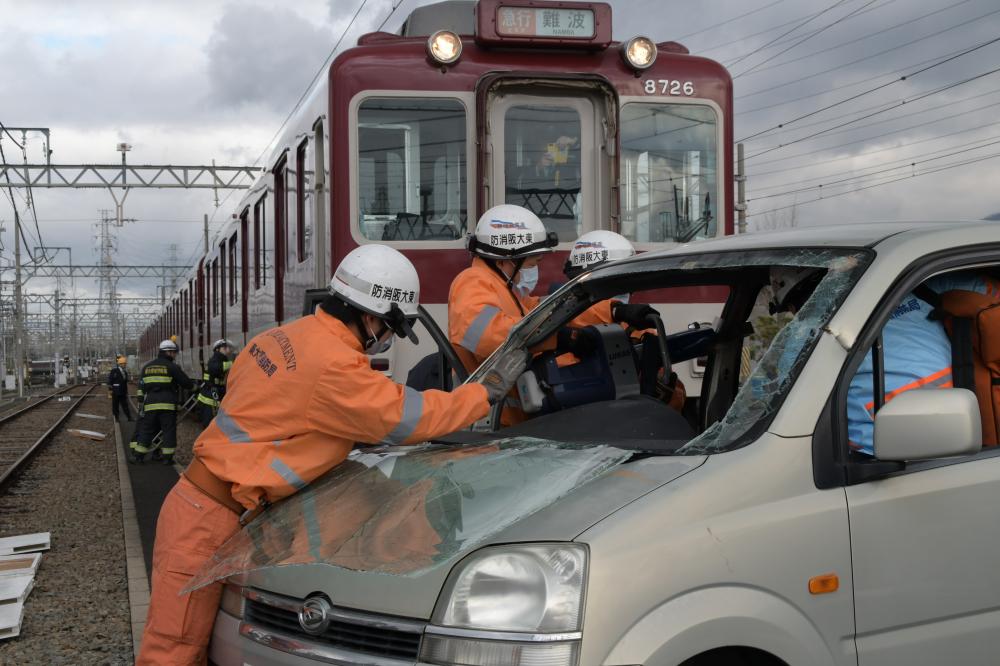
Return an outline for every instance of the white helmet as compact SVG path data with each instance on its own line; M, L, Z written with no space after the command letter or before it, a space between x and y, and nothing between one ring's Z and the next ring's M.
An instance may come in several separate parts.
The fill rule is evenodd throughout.
M161 342L159 346L159 351L178 351L178 346L174 341L170 339L166 339Z
M476 226L475 233L470 235L468 241L469 251L482 257L492 259L522 259L527 257L551 252L558 243L558 236L553 232L548 232L540 219L531 211L523 207L509 204L502 204L488 209L480 218Z
M564 272L567 276L571 277L588 268L610 261L615 261L633 256L637 253L630 241L620 234L606 230L596 230L584 234L576 240L565 265Z
M225 346L233 347L232 342L227 339L222 338L216 341L213 345L212 349L215 351L220 350L218 349Z
M770 269L770 284L772 295L769 304L771 314L788 311L793 305L797 310L811 294L823 276L824 270L813 267L791 267L779 266Z
M344 301L358 309L384 319L391 329L401 337L409 337L416 343L417 339L409 325L418 316L419 294L419 279L415 267L402 253L385 245L367 244L356 248L346 255L337 268L330 282L330 290Z

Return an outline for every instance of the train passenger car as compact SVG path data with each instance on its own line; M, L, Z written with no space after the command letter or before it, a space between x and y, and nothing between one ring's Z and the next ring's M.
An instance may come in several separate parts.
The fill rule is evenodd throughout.
M229 222L140 341L144 357L153 356L159 340L177 334L185 367L196 370L216 338L227 337L240 346L260 331L301 316L304 289L326 285L336 264L352 249L364 243L385 243L402 251L416 264L421 277L421 300L444 328L449 287L456 274L470 264L464 241L482 212L497 203L516 203L534 210L561 241L556 258L543 263L538 294L562 279L561 266L574 238L593 229L610 229L624 234L642 251L733 233L732 84L728 72L716 62L689 54L681 44L638 36L620 42L612 38L612 7L601 2L546 2L539 0L450 0L412 9L399 31L367 33L338 54L285 127L258 179L242 198ZM725 295L679 288L656 299L671 329L715 318ZM421 346L395 345L372 365L402 380L415 362L433 350L430 336L421 337ZM696 365L677 368L683 380L698 386Z

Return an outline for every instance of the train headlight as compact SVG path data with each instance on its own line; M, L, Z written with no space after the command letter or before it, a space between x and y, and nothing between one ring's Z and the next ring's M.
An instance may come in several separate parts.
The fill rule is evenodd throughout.
M655 43L649 38L642 36L635 36L623 45L623 57L630 66L637 70L644 70L650 67L655 62L657 54L657 48Z
M429 54L434 61L440 64L445 65L453 64L460 58L462 51L462 43L460 37L453 32L445 30L440 30L431 35L427 42L427 46Z

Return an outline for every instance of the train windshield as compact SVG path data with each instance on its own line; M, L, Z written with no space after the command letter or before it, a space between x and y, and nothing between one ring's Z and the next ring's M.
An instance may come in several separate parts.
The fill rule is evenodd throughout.
M622 107L620 115L620 171L622 219L621 233L634 242L684 242L716 236L719 196L717 155L719 122L715 110L708 106L687 104L628 103Z
M581 151L583 137L581 111L578 104L568 103L519 104L508 107L504 117L504 150L505 202L526 207L534 212L545 224L547 229L558 233L560 241L572 241L580 234L583 221L581 190L582 186Z
M388 241L454 240L464 236L467 222L467 163L466 108L460 101L452 99L389 98L374 98L363 101L358 110L358 203L360 233L367 240Z

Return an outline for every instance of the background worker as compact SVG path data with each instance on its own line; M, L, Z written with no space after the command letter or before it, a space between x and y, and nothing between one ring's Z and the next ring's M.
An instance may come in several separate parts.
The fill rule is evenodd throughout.
M203 376L203 382L199 390L197 398L198 404L198 414L202 427L206 428L216 413L220 402L225 395L227 378L232 364L230 356L233 350L233 344L228 339L219 339L213 345L213 353L207 364Z
M396 335L417 341L410 324L416 318L420 286L415 268L401 253L384 245L366 244L350 252L337 268L330 284L330 292L315 313L255 336L232 365L228 389L215 418L197 440L194 449L195 458L166 499L159 515L154 553L151 603L137 663L143 665L206 663L206 650L223 589L219 582L184 595L179 594L220 545L272 503L293 494L345 460L356 443L414 444L464 428L488 414L489 405L504 396L526 365L525 354L513 354L480 384L462 385L450 393L434 390L421 392L401 386L371 368L369 356L387 350Z
M113 417L118 421L120 408L129 422L133 420L131 414L128 399L128 386L129 376L126 367L127 360L125 356L119 355L117 358L117 365L109 372L108 383L109 395L112 400L112 409Z
M158 357L145 364L140 371L138 395L141 401L140 416L131 445L132 461L140 464L148 452L155 436L162 431L163 440L160 450L163 464L172 464L176 445L176 413L179 400L179 389L193 389L193 382L174 361L178 352L177 344L168 339L161 342Z
M540 298L531 294L538 282L539 263L559 244L556 234L547 230L537 215L524 207L503 203L486 211L478 221L475 233L469 236L468 247L473 256L471 266L460 273L450 286L448 308L449 338L465 368L470 372L476 368L503 343L512 328L539 303ZM621 303L614 311L614 321L645 327L649 306L632 306ZM504 411L503 424L510 424L523 419L513 396ZM538 352L556 349L559 340L554 336L531 351ZM567 351L573 351L575 337L565 336Z

